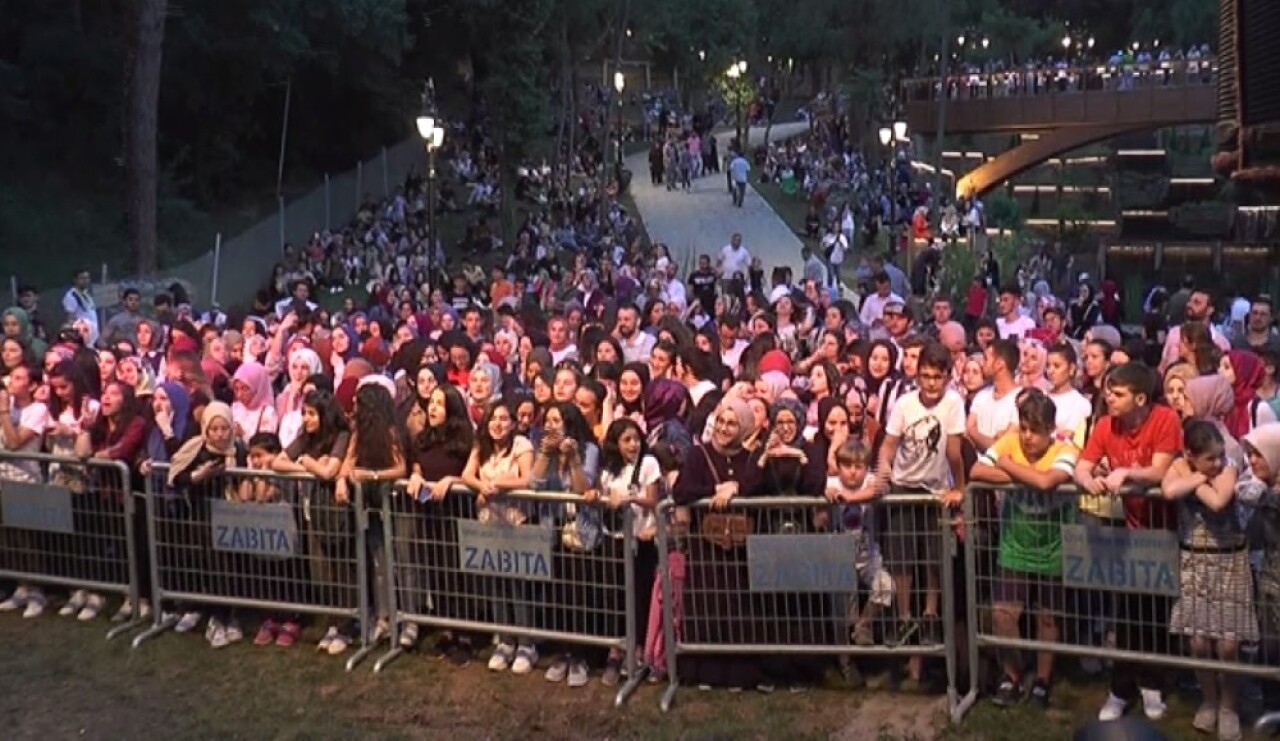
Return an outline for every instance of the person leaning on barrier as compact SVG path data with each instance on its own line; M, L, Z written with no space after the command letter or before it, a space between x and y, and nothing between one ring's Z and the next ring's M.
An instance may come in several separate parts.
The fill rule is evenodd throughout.
M1005 493L1001 510L996 603L993 618L996 634L1017 639L1021 614L1028 605L1036 606L1036 640L1043 642L1058 642L1061 628L1053 616L1062 612L1065 602L1062 580L1062 525L1074 520L1073 494L1058 493L1057 489L1070 482L1079 453L1070 443L1055 440L1057 410L1052 398L1037 389L1025 389L1017 397L1017 430L1004 433L981 455L970 473L974 482L1020 486L1017 490ZM1001 707L1020 703L1025 689L1022 676L1023 658L1016 652L1005 652L1000 661L1004 672L993 701ZM1049 707L1054 654L1044 651L1037 653L1035 676L1029 693L1033 702L1042 709Z
M1177 413L1154 402L1157 384L1154 372L1142 363L1133 362L1114 367L1105 377L1102 390L1108 414L1099 419L1088 438L1075 469L1075 482L1090 495L1118 495L1132 488L1157 486L1182 448L1182 435ZM1168 597L1116 593L1116 644L1119 649L1154 652L1168 647L1167 621L1170 613ZM1121 717L1131 702L1141 696L1145 714L1152 720L1162 718L1167 709L1163 700L1159 673L1152 668L1119 661L1113 667L1110 693L1098 717L1106 721ZM1176 521L1167 502L1133 493L1124 497L1125 524L1130 530L1171 529ZM1098 465L1105 459L1111 471L1103 476Z
M877 488L881 496L897 493L936 493L943 508L954 507L962 503L965 474L961 448L965 429L964 402L958 394L947 387L951 372L951 356L944 346L931 341L921 352L917 377L919 389L902 395L891 408L877 465ZM926 579L923 612L927 641L936 642L940 607L942 558L937 504L896 504L890 500L878 506L879 526L888 569L895 582L898 619L896 631L886 642L896 646L910 642L923 628L912 615L914 574L917 568L924 568ZM920 681L923 664L916 656L908 663L911 680Z
M1236 485L1235 496L1248 514L1246 533L1250 549L1257 552L1257 611L1261 636L1260 663L1280 664L1280 423L1259 425L1240 440L1249 466ZM1258 724L1274 730L1280 726L1280 681L1271 679L1263 682L1263 706L1268 713Z
M1183 427L1185 450L1170 466L1160 486L1164 497L1177 502L1180 555L1180 596L1174 604L1169 623L1172 634L1188 636L1192 656L1202 660L1239 661L1238 649L1241 642L1255 642L1259 638L1248 553L1241 522L1233 505L1239 465L1226 451L1228 442L1213 420L1191 419ZM1193 720L1193 728L1204 733L1217 733L1219 739L1241 739L1236 677L1211 671L1195 671L1203 698Z
M51 423L48 410L45 404L36 400L34 394L40 382L40 372L35 366L19 365L12 369L7 378L7 390L0 388L0 448L11 454L35 453L39 451L43 434ZM47 601L40 585L19 584L11 595L0 604L0 612L24 610L24 617L36 617L43 613ZM38 483L42 479L38 462L33 461L19 462L0 459L0 479L28 483Z

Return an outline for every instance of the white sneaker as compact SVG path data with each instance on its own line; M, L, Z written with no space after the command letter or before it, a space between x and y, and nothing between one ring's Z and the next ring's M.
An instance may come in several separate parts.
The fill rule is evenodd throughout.
M236 643L242 641L244 637L243 631L240 624L237 620L233 620L226 626L225 635L228 643Z
M112 622L122 622L130 619L133 617L134 611L132 603L127 597L112 618Z
M1127 708L1128 703L1124 700L1118 697L1113 694L1109 693L1108 697L1098 715L1099 721L1112 721L1117 720L1123 716Z
M376 622L370 638L370 644L375 645L390 634L390 625L388 620L384 618L379 618Z
M180 633L187 633L197 628L202 618L202 614L196 611L190 611L183 614L174 627L175 632Z
M506 671L510 665L516 649L512 645L505 643L499 643L495 649L488 662L488 669L491 671Z
M152 616L152 608L149 600L141 599L139 602L138 616L140 620L149 620Z
M400 627L399 644L402 648L409 649L413 648L416 644L419 638L419 626L415 623L405 623Z
M209 645L214 649L218 649L226 647L230 644L226 629L219 624L211 630L208 636Z
M521 645L516 649L515 658L510 669L513 674L522 675L530 673L538 660L538 653L535 646L530 645Z
M20 586L6 599L0 603L0 612L12 612L26 607L30 592L29 588L25 586Z
M1151 720L1160 720L1167 714L1167 706L1163 701L1161 692L1159 690L1142 688L1140 691L1142 698L1144 713Z
M214 645L217 636L222 646L226 646L226 640L225 629L221 621L211 618L207 623L204 636L207 641L216 648L221 646Z
M574 660L569 667L567 686L574 688L586 686L589 681L589 670L585 661L579 660Z
M338 635L338 628L331 625L317 645L317 650L321 652L327 652L332 642Z
M76 617L78 621L85 622L91 621L97 618L106 605L106 600L103 596L96 594L90 594L87 600Z
M71 594L69 600L58 610L58 615L62 617L71 617L77 614L85 605L89 597L87 590L77 590Z
M569 671L569 663L565 656L558 656L548 668L544 676L547 681L557 683L564 681Z
M47 603L43 592L38 588L34 588L29 591L27 602L23 614L23 618L33 618L38 617L43 614Z

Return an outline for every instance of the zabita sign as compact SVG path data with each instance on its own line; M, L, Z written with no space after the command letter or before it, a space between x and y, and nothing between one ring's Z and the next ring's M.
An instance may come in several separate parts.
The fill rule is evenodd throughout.
M1180 554L1176 533L1163 530L1131 530L1123 528L1062 525L1063 585L1074 588L1179 597L1179 574Z
M210 526L214 550L272 557L290 557L298 554L298 534L292 506L286 503L242 503L211 499L210 504Z
M486 523L468 520L456 520L457 538L461 571L492 576L501 576L540 581L551 581L551 570L554 529L533 525L510 525L494 519Z

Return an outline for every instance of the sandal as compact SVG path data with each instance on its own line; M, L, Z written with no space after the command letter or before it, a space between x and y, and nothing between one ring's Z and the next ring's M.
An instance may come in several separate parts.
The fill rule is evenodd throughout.
M280 647L290 647L294 645L300 636L301 630L299 624L294 621L286 621L280 626L275 640L275 644Z

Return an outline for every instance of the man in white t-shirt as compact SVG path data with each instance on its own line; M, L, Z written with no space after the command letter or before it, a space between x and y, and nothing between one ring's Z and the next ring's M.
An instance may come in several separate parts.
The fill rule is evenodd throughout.
M937 541L939 511L961 505L966 478L961 449L965 428L964 399L947 387L952 363L948 351L937 343L930 343L921 350L917 378L919 389L900 397L889 413L877 468L876 487L881 496L893 492L933 494L940 501L933 503L882 501L877 504L877 517L883 516L881 545L888 571L894 579L898 623L894 638L898 646L924 631L923 642L940 640L940 567L942 558ZM925 564L925 598L923 604L923 626L913 618L913 584L917 567ZM908 664L909 677L919 680L923 662L915 657Z
M624 356L623 360L628 363L635 362L646 362L656 342L656 336L640 330L639 325L639 311L634 304L627 303L620 306L617 311L616 325L614 333L622 347Z
M999 296L998 305L999 314L995 321L998 334L1001 339L1018 338L1026 337L1028 333L1036 328L1036 323L1032 318L1022 313L1022 291L1015 285L1008 285L1001 289ZM979 447L979 450L986 450L990 445Z
M99 321L95 302L91 292L91 278L89 270L81 269L76 272L73 279L73 283L62 299L62 305L68 323L82 321L87 324L89 336L85 338L86 344L92 347L97 342L99 335Z
M738 336L741 321L736 315L728 314L717 319L717 329L720 341L720 355L722 364L736 373L742 356L749 343Z
M742 236L739 232L731 236L731 241L722 248L718 264L721 280L726 281L732 280L736 274L740 274L744 277L748 276L751 258L749 251L742 244Z
M554 316L548 322L548 327L549 351L554 365L558 365L565 360L577 359L578 350L575 343L570 342L568 322L563 316Z
M891 302L906 304L902 297L892 292L890 278L886 271L882 270L874 275L875 291L864 299L859 312L860 322L869 329L874 329L882 326L884 307Z
M1013 340L997 339L984 350L983 371L992 383L979 391L971 404L966 426L966 433L978 451L984 451L990 448L998 438L1016 424L1018 418L1016 402L1018 390L1014 374L1020 362L1020 350Z

